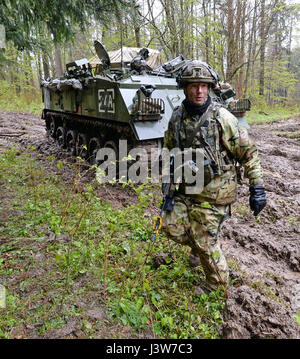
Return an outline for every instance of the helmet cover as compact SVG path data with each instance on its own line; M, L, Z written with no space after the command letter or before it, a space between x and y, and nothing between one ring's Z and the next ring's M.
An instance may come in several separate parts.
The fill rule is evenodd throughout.
M180 89L190 83L201 82L210 84L214 88L219 80L219 77L209 65L204 62L197 60L193 60L186 65L183 69L181 73L177 78L177 81Z

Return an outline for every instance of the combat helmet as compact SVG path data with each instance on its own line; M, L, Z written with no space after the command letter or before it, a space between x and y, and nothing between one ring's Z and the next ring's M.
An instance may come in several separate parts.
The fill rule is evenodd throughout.
M183 88L189 83L198 82L202 82L210 84L214 88L220 79L219 75L214 71L210 65L204 62L197 60L192 60L183 68L181 72L177 77L177 81L179 88Z

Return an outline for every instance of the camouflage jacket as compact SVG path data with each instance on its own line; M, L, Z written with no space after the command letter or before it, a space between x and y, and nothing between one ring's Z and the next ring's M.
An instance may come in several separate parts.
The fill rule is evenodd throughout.
M202 148L201 136L205 138L216 155L219 170L217 175L204 187L202 192L198 194L186 195L196 202L206 202L220 204L230 204L236 200L237 178L236 166L238 163L243 166L245 175L249 180L249 186L254 185L263 184L263 176L257 149L244 126L240 125L236 117L230 113L227 109L216 103L212 103L207 110L202 116L190 116L182 105L178 107L174 110L164 137L164 146L170 150L176 147L187 148Z

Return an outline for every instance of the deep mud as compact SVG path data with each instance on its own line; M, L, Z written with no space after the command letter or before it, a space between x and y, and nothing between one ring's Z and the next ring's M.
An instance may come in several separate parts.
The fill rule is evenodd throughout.
M239 200L234 204L232 218L225 222L223 229L222 243L226 257L235 264L237 268L232 269L232 276L237 278L237 282L240 286L230 288L223 332L224 338L300 338L300 328L296 323L294 315L300 312L300 119L296 118L267 125L253 126L250 132L255 141L260 153L268 202L266 208L260 213L260 217L257 222L249 210L248 201L248 188L245 180L245 185L239 188Z
M248 204L249 198L247 180L244 180L244 186L239 186L237 202L232 206L232 217L224 223L221 235L221 244L228 261L234 285L229 289L222 333L223 338L300 338L300 329L293 315L300 312L300 117L266 125L253 126L250 132L256 143L260 153L268 202L266 207L257 219L253 217ZM57 172L57 166L45 158L52 155L57 159L64 159L73 162L64 152L59 149L53 141L47 138L42 120L27 113L7 113L0 110L0 152L6 149L16 141L24 146L33 145L35 149L32 149L51 173ZM99 195L117 207L121 207L134 201L133 191L129 188L123 189L119 186L103 186ZM72 169L66 167L63 176L68 181L72 176ZM88 181L91 177L87 176L84 180ZM155 212L155 206L149 210ZM71 328L73 323L69 323Z

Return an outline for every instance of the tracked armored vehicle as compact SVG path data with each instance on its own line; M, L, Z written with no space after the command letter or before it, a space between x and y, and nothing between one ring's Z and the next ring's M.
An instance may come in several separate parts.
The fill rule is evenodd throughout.
M164 135L173 110L176 106L180 105L185 97L183 91L177 87L176 77L181 70L189 61L180 56L153 69L148 65L146 60L149 56L149 50L144 48L128 63L121 57L121 63L111 63L110 58L103 45L95 40L95 49L100 61L94 69L86 58L67 64L64 76L53 80L49 79L41 83L45 108L41 116L45 121L48 134L72 155L79 155L92 163L96 163L96 154L101 147L108 147L114 149L117 155L119 140L127 140L129 151L131 147L142 146L148 150L154 147L161 148ZM237 117L250 109L250 100L238 101L230 108L228 104L235 94L233 89L224 89L220 87L218 91L211 93L212 97L226 105Z

